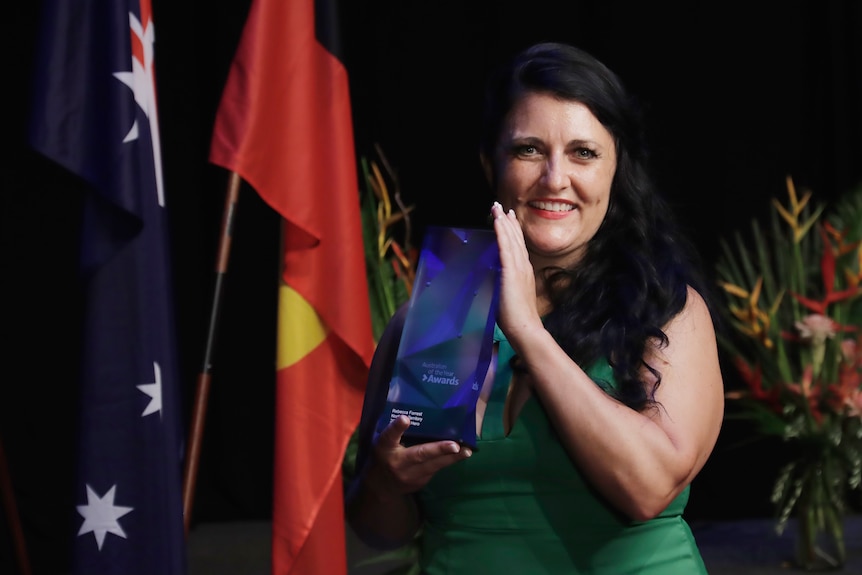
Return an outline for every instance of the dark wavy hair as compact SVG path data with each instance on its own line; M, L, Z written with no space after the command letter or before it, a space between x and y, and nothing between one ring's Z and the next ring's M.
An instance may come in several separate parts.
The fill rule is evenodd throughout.
M545 326L570 357L585 369L604 357L611 363L618 386L608 392L637 411L655 405L655 391L661 382L661 373L642 359L648 341L666 347L668 338L661 328L685 307L688 285L706 297L700 267L693 249L674 223L669 205L660 197L647 170L648 151L638 104L626 91L618 76L590 54L568 44L540 43L520 52L509 64L497 70L487 87L480 145L484 156L493 163L501 129L512 106L526 93L544 93L585 104L614 138L618 163L612 183L607 215L594 237L588 243L583 257L574 268L544 270L553 309L545 319ZM644 365L656 378L653 386L646 385L640 372Z

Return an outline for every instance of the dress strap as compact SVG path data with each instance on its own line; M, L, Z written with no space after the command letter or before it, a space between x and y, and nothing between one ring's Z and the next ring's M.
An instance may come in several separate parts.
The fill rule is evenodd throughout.
M494 340L496 351L496 365L495 376L491 393L485 411L482 424L481 437L484 440L505 438L503 415L512 375L511 360L515 354L501 330L495 324L494 335Z

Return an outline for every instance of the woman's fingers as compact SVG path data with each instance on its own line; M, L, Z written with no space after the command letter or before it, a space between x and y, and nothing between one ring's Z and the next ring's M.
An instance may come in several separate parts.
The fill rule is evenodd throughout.
M401 444L404 432L410 427L410 420L405 416L400 416L391 422L378 436L376 451L378 463L385 472L386 480L397 492L410 493L422 488L438 470L471 456L472 452L469 447L462 447L454 441L441 441L425 443L407 447Z
M505 212L500 204L496 202L492 205L492 214L494 218L494 227L497 234L502 267L522 267L530 271L531 276L532 271L522 229L513 210Z
M401 415L390 422L387 426L380 434L378 438L378 446L388 449L392 449L400 446L403 435L410 425L410 421L407 416Z
M497 234L502 272L498 323L505 333L511 337L513 328L530 324L538 315L536 304L536 292L534 272L526 246L523 232L515 214L512 210L505 212L500 204L495 202L492 208L495 230Z
M458 443L451 441L425 443L416 445L407 450L408 462L413 465L422 466L425 471L432 473L454 462L470 455L470 447L461 447Z

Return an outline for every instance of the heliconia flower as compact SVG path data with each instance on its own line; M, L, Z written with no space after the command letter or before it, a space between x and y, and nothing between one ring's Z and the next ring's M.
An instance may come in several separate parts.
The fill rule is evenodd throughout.
M807 298L799 294L791 292L792 296L800 303L808 309L817 314L826 315L828 306L833 303L839 302L862 294L862 288L854 287L839 291L835 291L835 257L828 236L821 225L820 229L824 245L823 254L821 260L821 272L823 281L824 297L819 301Z
M847 230L840 230L835 228L829 221L823 223L824 229L834 242L833 250L836 256L840 257L857 249L858 248L862 248L862 242L859 241L846 243L845 241Z
M743 395L741 392L728 391L725 395L727 399L739 399L745 396L765 403L769 406L777 413L782 414L782 406L780 400L780 390L779 386L772 387L768 390L763 389L763 384L762 371L760 365L756 365L753 369L742 357L737 357L733 360L736 368L743 380L749 388L748 393Z
M847 230L842 230L836 229L830 222L823 222L823 230L831 237L834 242L832 247L835 257L841 257L852 252L856 251L856 268L855 272L851 267L845 267L844 274L848 286L852 289L860 286L862 282L862 241L848 242L845 241ZM862 290L858 290L856 294L862 294Z
M749 292L743 288L734 284L727 282L720 281L719 284L724 290L733 295L742 298L749 298L750 296ZM759 289L759 285L763 282L761 277L758 281L758 285L755 289Z
M818 425L822 423L823 415L820 409L819 404L821 393L820 386L814 384L814 366L808 364L804 369L800 383L786 383L785 387L789 390L803 397L807 402L812 415Z
M729 310L734 317L739 321L737 328L743 333L760 341L768 349L774 348L774 344L769 335L769 330L772 318L776 312L783 296L783 292L779 294L775 301L767 312L759 308L759 300L764 278L760 277L750 292L739 286L728 282L719 282L720 286L729 293L746 300L746 307L730 305Z
M412 293L412 289L415 278L416 258L415 250L411 250L410 256L405 254L399 243L392 241L390 247L396 256L391 259L391 264L397 278L403 282L406 288L408 296Z
M790 201L790 211L781 205L776 199L772 200L773 205L783 219L786 221L793 231L794 235L794 242L798 244L811 227L817 220L820 216L823 209L822 207L816 209L809 219L804 222L800 223L799 217L812 195L810 191L806 192L802 199L797 202L796 190L791 177L787 175L786 180L786 184Z

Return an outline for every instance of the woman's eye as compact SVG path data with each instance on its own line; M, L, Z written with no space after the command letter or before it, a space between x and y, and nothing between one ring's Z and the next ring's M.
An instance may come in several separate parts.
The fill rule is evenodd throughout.
M575 150L575 156L580 159L589 159L597 157L596 153L592 150L588 148L579 148Z
M516 147L516 154L522 156L527 156L534 155L538 153L538 151L536 147L532 145L521 145Z

